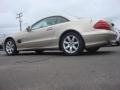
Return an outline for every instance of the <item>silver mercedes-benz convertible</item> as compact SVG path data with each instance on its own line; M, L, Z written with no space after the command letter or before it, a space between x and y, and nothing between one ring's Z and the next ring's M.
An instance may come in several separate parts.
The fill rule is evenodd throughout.
M48 50L57 49L61 51L66 55L77 55L83 52L84 48L85 49L89 52L95 52L100 48L108 44L112 41L116 39L116 34L114 30L114 24L104 19L96 20L87 19L81 18L72 17L56 16L51 16L42 19L38 21L31 26L27 27L26 30L21 31L11 35L9 35L4 39L3 44L4 49L7 55L15 55L19 53L19 51L35 51L36 53L40 53L44 51L44 50Z

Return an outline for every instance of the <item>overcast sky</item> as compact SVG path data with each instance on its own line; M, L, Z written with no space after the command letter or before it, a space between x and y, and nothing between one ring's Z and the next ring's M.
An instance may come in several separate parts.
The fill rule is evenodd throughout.
M0 0L0 32L15 31L15 30L18 31L19 29L19 24L17 19L16 21L16 14L20 12L23 12L23 23L25 26L30 25L36 21L44 17L54 15L68 15L81 17L98 18L109 18L113 20L117 25L119 28L120 24L120 0Z

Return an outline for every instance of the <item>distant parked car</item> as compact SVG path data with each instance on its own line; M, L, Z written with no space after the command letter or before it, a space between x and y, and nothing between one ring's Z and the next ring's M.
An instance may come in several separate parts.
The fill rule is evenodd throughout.
M116 40L112 41L111 44L113 46L117 46L115 45L120 46L120 30L116 28L114 29L117 35Z
M0 33L0 50L4 49L3 48L3 42L5 35L4 33Z
M36 52L36 53L40 53L44 51L45 50L59 49L59 50L63 51L64 54L69 55L77 55L83 52L84 48L85 49L89 52L95 52L100 48L108 44L111 40L115 40L116 38L116 34L111 23L103 19L101 20L95 20L79 18L72 17L56 16L52 16L50 17L44 18L35 23L31 26L30 26L25 30L12 35L7 36L4 40L4 49L7 55L16 55L20 51L27 50L25 51L32 50Z
M2 41L0 39L0 49L2 49Z
M116 41L117 45L120 45L120 30L118 29L116 29L117 35Z

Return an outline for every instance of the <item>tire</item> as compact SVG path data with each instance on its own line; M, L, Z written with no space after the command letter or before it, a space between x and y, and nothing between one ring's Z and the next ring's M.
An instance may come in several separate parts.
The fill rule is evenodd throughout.
M61 39L60 44L61 49L65 55L72 56L78 55L79 54L83 52L85 46L84 42L82 38L78 33L74 32L69 32L65 34L64 34Z
M13 39L9 39L5 42L5 46L4 44L6 54L9 56L17 55L19 52L18 50L17 52L17 48L14 40Z
M36 50L35 53L38 54L44 53L42 52L45 50Z
M99 49L99 47L96 47L92 48L86 48L87 51L91 53L94 53L98 51Z

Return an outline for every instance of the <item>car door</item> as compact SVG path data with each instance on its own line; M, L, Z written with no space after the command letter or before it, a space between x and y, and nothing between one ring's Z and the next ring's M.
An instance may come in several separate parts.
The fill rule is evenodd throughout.
M28 32L27 31L22 34L21 39L21 47L24 48L29 48L27 49L32 48L37 48L48 47L54 43L54 36L55 32L54 30L54 26L56 22L56 18L54 17L50 17L43 19L32 25L31 30L32 31Z

